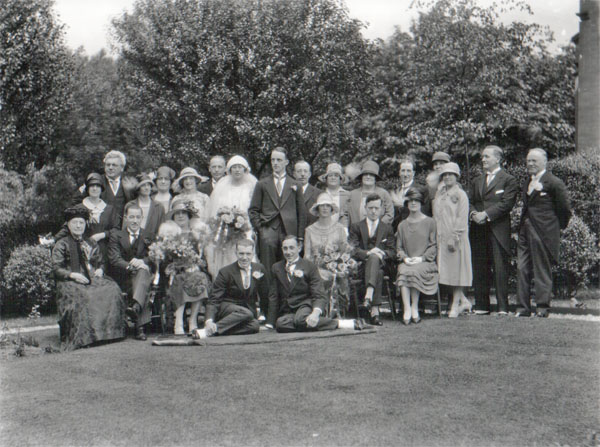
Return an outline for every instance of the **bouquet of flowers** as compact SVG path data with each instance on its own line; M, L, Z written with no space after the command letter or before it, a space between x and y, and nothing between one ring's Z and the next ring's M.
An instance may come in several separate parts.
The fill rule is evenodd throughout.
M325 281L326 287L330 289L329 296L329 314L333 319L335 310L346 309L349 302L349 286L347 278L357 270L358 264L351 256L353 248L349 243L345 242L339 243L329 243L318 247L315 254L315 263L319 268L331 273L332 278ZM332 281L329 287L329 281Z
M185 235L180 235L165 237L159 237L155 242L150 245L148 254L150 259L156 263L157 267L164 261L168 264L165 269L165 273L169 278L169 284L172 284L175 276L181 274L183 277L183 289L191 296L197 296L203 293L209 285L207 276L200 270L207 265L202 257L201 246L197 241ZM158 275L159 267L156 274L154 283L158 283Z
M251 229L248 217L246 212L236 207L225 207L218 208L216 216L210 220L210 227L214 236L214 244L221 247L246 238L246 233Z

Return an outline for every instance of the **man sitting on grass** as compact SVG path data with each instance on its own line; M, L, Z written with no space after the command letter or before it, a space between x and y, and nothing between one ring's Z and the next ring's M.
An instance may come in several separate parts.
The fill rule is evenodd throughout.
M238 335L255 333L259 332L259 323L257 319L257 299L259 295L264 301L268 295L268 285L266 272L263 264L250 262L254 256L254 241L247 239L236 242L236 251L237 261L220 269L213 285L206 309L206 320L204 329L196 329L192 334L193 338L203 339L213 335Z
M339 319L332 319L322 316L326 307L327 301L318 269L315 264L298 256L302 246L295 236L287 235L282 242L282 249L285 260L279 261L272 266L272 282L269 297L269 309L266 327L282 332L318 331L333 330L339 328L361 330L365 328L365 324L361 320Z

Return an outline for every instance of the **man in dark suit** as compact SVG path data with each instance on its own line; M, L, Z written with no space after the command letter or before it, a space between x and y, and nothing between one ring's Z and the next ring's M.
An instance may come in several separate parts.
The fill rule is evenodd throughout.
M327 300L318 269L315 264L300 257L301 244L295 236L286 236L282 244L282 249L285 260L279 261L272 266L272 274L273 280L270 287L269 300L269 309L266 328L274 328L279 332L319 331L332 330L339 328L361 330L365 327L361 320L332 319L322 316L327 306Z
M217 182L225 175L226 167L226 161L224 157L220 155L216 155L211 158L209 164L209 171L211 178L207 181L203 183L198 186L198 191L203 193L210 197L211 194Z
M508 315L508 277L511 253L510 244L510 213L515 203L518 190L518 184L515 178L499 166L504 156L501 147L491 145L485 148L482 153L482 163L484 174L474 179L469 188L469 199L471 204L470 219L471 223L469 233L472 255L473 281L475 296L475 313L479 315L488 315L490 311L490 303L489 294L493 268L494 276L494 283L496 288L497 310L499 315Z
M112 150L107 153L104 158L104 187L100 198L109 205L112 205L116 213L122 218L125 204L134 198L136 181L132 179L125 178L123 175L126 163L126 158L124 154L119 151Z
M382 200L378 194L374 193L366 197L366 218L350 226L349 239L350 244L355 247L353 257L361 262L358 273L364 281L364 304L366 308L370 308L371 324L382 325L379 316L379 307L381 299L384 271L387 262L395 257L395 241L394 232L391 225L384 223L381 219L383 209Z
M310 178L312 174L310 164L305 161L298 161L294 166L294 176L299 185L302 189L303 196L306 209L309 210L317 200L317 198L322 191L309 183ZM315 222L319 218L307 212L307 226Z
M396 231L399 224L409 215L409 211L406 205L406 194L410 188L417 189L423 196L423 204L421 210L427 216L432 217L431 200L429 197L429 191L427 187L414 181L414 162L411 160L402 160L400 163L399 176L401 183L400 187L390 193L394 207L394 219L391 227Z
M271 267L277 260L281 259L281 243L286 235L293 235L302 241L304 234L307 212L303 196L302 189L295 180L286 174L286 168L289 163L286 149L277 146L271 153L271 163L273 174L262 179L256 184L248 212L251 223L258 236L259 258L267 270L270 284L271 280Z
M152 277L150 270L150 262L148 258L148 248L154 237L148 238L142 237L140 225L142 218L142 210L136 202L129 202L125 208L125 214L126 230L113 229L110 234L108 253L110 272L111 276L120 286L122 290L130 293L134 302L133 306L127 310L127 314L136 322L136 339L141 340L146 340L146 335L143 326L150 322L151 310L148 304L148 292L150 288Z
M530 316L532 312L530 294L532 283L536 306L536 315L540 317L547 317L549 312L552 289L552 267L559 260L560 230L567 227L571 214L570 206L566 186L562 181L546 170L547 156L544 150L536 148L529 151L527 157L527 170L530 177L523 185L523 208L520 222L518 248L517 293L519 307L515 316Z
M213 285L206 309L206 319L204 329L196 329L192 337L201 339L214 335L238 335L255 333L259 332L259 323L257 319L257 297L268 299L269 288L265 269L261 264L251 262L254 255L254 241L246 239L236 242L236 251L237 261L221 269Z

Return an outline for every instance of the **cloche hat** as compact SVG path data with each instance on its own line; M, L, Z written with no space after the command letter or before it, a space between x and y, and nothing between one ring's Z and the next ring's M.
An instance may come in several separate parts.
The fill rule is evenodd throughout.
M327 183L326 182L328 175L332 174L336 174L340 176L342 184L347 182L347 177L343 172L342 166L340 164L336 163L329 163L327 166L326 172L317 178L323 183Z
M328 205L332 207L333 213L338 213L339 209L338 205L334 202L332 197L327 193L321 193L318 197L316 202L310 209L310 213L315 216L319 216L318 207L322 205Z

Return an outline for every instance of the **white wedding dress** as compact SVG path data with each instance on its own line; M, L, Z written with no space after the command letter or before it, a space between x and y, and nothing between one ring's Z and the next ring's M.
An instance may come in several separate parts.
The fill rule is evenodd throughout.
M252 196L257 180L252 174L246 173L240 183L235 183L231 175L226 175L216 184L210 197L208 212L209 219L215 218L219 209L223 207L236 207L241 210L246 214L246 219L248 219L248 210ZM214 281L221 268L236 261L235 244L230 242L224 246L216 246L213 238L206 246L205 251L209 271ZM253 231L250 229L247 233L247 238L253 239Z

